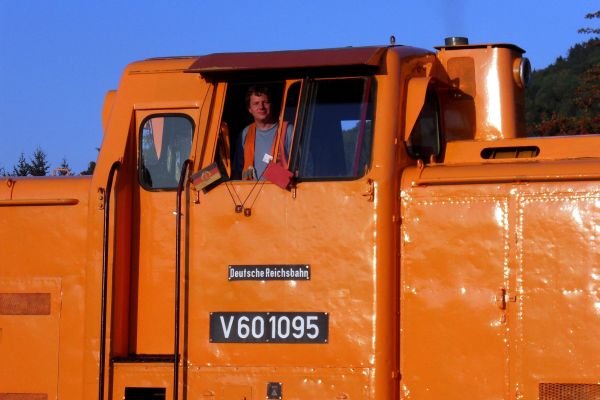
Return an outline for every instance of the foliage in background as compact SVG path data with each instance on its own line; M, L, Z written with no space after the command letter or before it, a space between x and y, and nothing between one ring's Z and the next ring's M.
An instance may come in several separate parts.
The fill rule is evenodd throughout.
M578 33L589 34L600 34L600 28L595 28L586 27L578 29ZM585 17L587 19L600 19L600 10L592 13L588 13Z
M11 175L16 176L25 176L29 175L30 170L30 166L25 157L24 153L21 153L21 154L17 163L13 168L13 171Z
M94 161L90 161L86 170L81 172L80 175L93 175L94 170L96 165L96 162Z
M50 168L50 164L47 160L47 156L42 150L39 146L34 152L29 165L29 175L34 176L46 176Z
M71 169L66 158L64 156L63 159L59 167L54 172L53 170L53 175L63 176L67 176L72 175Z
M46 154L39 146L32 155L28 162L23 152L21 154L17 162L13 167L12 171L7 171L4 167L0 166L0 176L47 176L50 170L51 166L47 159ZM52 176L70 176L74 175L66 157L63 157L62 161L59 167L52 170ZM95 162L90 162L90 165L87 170L82 172L81 175L92 174L87 172L91 171L93 174L93 169L92 165L95 166Z
M533 72L531 85L526 92L526 112L527 130L530 135L540 136L559 135L586 134L600 133L600 38L594 37L583 43L577 44L569 50L567 58L559 57L555 63L544 69ZM581 28L578 32L586 34L600 34L600 28ZM600 11L586 15L587 20L600 18Z

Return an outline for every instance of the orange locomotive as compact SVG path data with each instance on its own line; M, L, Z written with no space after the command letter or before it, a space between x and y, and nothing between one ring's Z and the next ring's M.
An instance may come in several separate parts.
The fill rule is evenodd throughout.
M128 65L117 91L108 92L103 113L105 136L93 177L5 178L0 181L0 399L240 399L598 399L600 395L600 137L524 138L523 95L530 68L519 47L503 44L470 45L458 38L432 52L404 46L229 54L147 60ZM271 160L267 180L236 180L234 163L241 130L250 122L243 99L247 88L257 84L268 86L279 123L293 133L287 147L273 146L274 152L287 152L288 170Z

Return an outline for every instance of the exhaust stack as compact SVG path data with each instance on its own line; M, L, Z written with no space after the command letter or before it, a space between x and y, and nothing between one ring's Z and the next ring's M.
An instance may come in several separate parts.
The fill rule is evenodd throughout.
M467 37L463 37L453 36L454 37L449 37L445 38L445 45L446 47L462 45L468 45L469 43L468 39Z
M447 37L444 46L436 47L438 51L437 55L448 76L451 87L443 96L442 100L445 104L444 122L447 140L467 140L471 139L492 140L525 136L524 90L527 84L530 73L529 61L523 57L524 50L512 44L482 44L470 45L467 37Z

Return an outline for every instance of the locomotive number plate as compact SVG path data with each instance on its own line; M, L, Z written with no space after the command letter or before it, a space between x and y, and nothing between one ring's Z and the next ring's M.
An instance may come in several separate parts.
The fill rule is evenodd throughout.
M212 312L210 316L210 341L216 343L309 343L322 344L328 342L328 313L320 312Z

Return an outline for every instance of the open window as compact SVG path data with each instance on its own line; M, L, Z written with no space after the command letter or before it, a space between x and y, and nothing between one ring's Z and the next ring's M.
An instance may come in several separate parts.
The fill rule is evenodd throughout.
M228 83L224 108L221 123L221 131L217 145L216 160L233 180L241 180L244 163L244 152L247 129L254 121L248 110L248 91L252 88L266 89L270 101L272 117L277 124L276 132L282 145L268 150L269 155L282 160L286 169L293 140L293 134L297 113L302 82L298 80L291 81ZM261 153L256 162L263 162ZM275 141L276 146L279 141Z
M319 180L354 179L364 175L370 165L373 136L374 94L374 79L365 77L349 78L295 79L276 82L228 83L215 160L234 180L242 179L244 164L245 141L248 126L254 121L248 110L246 94L250 87L268 87L273 117L277 120L278 130L272 150L274 161L294 173L299 180ZM261 162L260 156L254 163Z
M194 128L192 120L188 117L183 115L155 115L147 118L142 122L140 130L139 167L139 178L141 186L149 190L173 190L177 188L183 162L189 157L191 149Z

